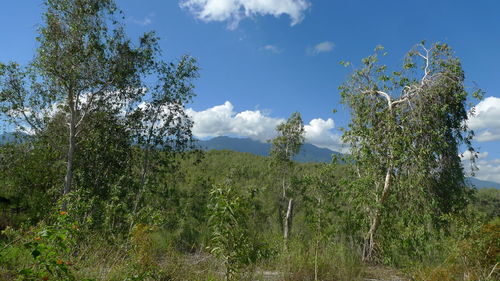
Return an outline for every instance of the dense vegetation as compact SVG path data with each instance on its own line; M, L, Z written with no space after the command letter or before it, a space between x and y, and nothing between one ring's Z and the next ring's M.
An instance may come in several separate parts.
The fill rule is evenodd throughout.
M476 190L467 184L458 151L465 147L475 156L471 141L473 134L466 126L468 93L464 84L464 74L459 61L446 44L420 44L408 54L401 71L390 72L379 61L384 55L378 47L376 54L362 60L362 65L340 88L343 101L351 109L352 119L342 139L351 146L351 153L342 158L335 156L330 163L298 163L293 160L304 141L304 127L299 113L293 113L287 121L279 125L268 157L230 151L198 151L192 136L192 124L183 107L194 97L194 82L198 69L195 59L185 56L174 62L163 62L155 33L146 33L135 46L127 37L117 18L118 9L112 0L46 0L45 25L40 28L39 49L32 62L24 68L15 63L0 64L0 108L11 129L17 131L18 141L11 140L0 147L0 280L359 280L397 275L410 280L498 280L500 256L500 192L495 189Z

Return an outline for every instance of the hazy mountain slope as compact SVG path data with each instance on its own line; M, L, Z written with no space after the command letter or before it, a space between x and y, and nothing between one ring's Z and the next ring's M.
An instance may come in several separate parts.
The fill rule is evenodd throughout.
M271 148L270 144L252 140L248 138L235 138L223 136L217 137L203 141L198 141L198 145L204 150L210 150L214 149L217 150L231 150L241 152L248 152L256 155L267 156ZM301 148L300 152L293 159L299 162L330 162L333 153L339 155L340 153L324 148L317 147L311 144L305 143Z
M476 178L469 178L471 184L472 183L475 187L480 188L491 188L500 189L500 183L493 182L480 180Z
M222 136L203 141L198 141L198 145L204 150L232 150L234 151L251 153L257 155L264 156L268 156L271 146L269 143L264 143L246 138L237 138ZM340 153L327 149L317 147L311 144L305 143L302 147L298 155L294 159L299 162L330 162L331 160L332 154L340 155ZM474 178L469 178L471 184L478 188L493 188L500 189L500 184L495 182L485 181Z

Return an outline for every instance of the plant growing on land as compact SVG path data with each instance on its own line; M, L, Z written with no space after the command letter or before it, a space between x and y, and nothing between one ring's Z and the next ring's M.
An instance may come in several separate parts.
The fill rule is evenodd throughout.
M464 84L464 75L460 62L454 55L450 47L445 44L435 44L429 48L422 42L409 52L404 62L403 70L388 73L387 66L377 63L383 47L377 47L375 54L362 60L363 66L355 71L347 82L340 87L342 102L351 108L351 119L348 129L344 131L343 141L350 145L355 167L358 174L358 181L352 184L352 188L360 191L365 200L359 210L365 213L368 227L364 240L363 260L373 261L377 242L377 233L384 219L392 219L393 228L400 219L400 224L420 228L415 239L422 239L428 229L425 224L440 225L437 219L442 214L458 211L465 206L468 196L468 189L464 181L464 174L458 149L463 145L470 151L474 152L471 142L473 134L467 127L468 113L466 109L466 102L469 95ZM482 92L477 91L472 94L478 98ZM421 216L412 216L417 209Z
M89 120L93 113L105 111L117 115L131 117L129 125L146 138L146 142L137 136L139 145L146 143L148 150L158 142L153 142L151 138L169 140L168 147L174 150L181 148L191 134L191 123L186 117L183 106L192 96L190 78L195 77L197 68L193 59L184 56L177 65L166 63L158 59L160 52L157 38L153 32L142 35L138 45L134 46L127 37L124 29L116 19L117 8L113 0L45 0L44 23L40 29L37 39L40 45L33 61L24 68L15 63L0 64L0 111L22 130L40 134L57 111L63 111L67 128L66 161L63 195L72 192L77 148L86 130L91 129ZM62 209L66 211L68 202L64 199ZM140 191L136 203L142 197ZM145 129L139 124L148 124ZM144 162L148 162L147 152ZM145 164L144 172L149 170ZM150 133L142 134L145 130Z
M210 192L209 206L210 214L209 223L211 234L210 244L209 249L212 254L223 260L225 268L225 280L239 280L239 270L244 266L251 262L252 248L246 222L248 219L246 200L239 194L235 188L226 184L215 184Z
M287 250L287 246L292 226L294 199L294 192L292 188L291 182L294 165L292 158L298 153L304 141L304 125L300 113L294 111L286 122L279 124L276 128L277 136L270 141L272 145L270 153L273 163L280 170L282 175L281 180L281 187L282 191L281 196L281 202L279 202L279 216L281 219L283 232L284 248L285 252Z
M149 92L151 96L147 101L143 101L136 109L129 114L128 119L136 143L143 148L141 163L141 170L139 187L132 211L131 229L136 221L135 217L149 182L153 179L149 176L153 171L160 172L170 172L172 166L175 161L171 154L192 148L193 139L191 130L193 123L185 111L184 107L194 96L192 80L198 76L198 67L195 60L188 56L183 56L178 64L158 62L156 66L158 82L150 87ZM155 162L161 164L155 166Z
M53 277L59 280L76 280L72 272L71 268L73 264L69 258L71 254L71 249L76 245L76 232L78 228L66 212L62 211L56 216L54 224L43 226L37 231L34 231L35 235L31 241L27 242L24 246L30 250L33 259L33 263L31 267L22 269L19 273L21 280L48 280Z
M326 165L322 167L318 167L314 173L306 176L303 180L305 186L303 195L305 214L305 218L313 237L314 261L314 280L318 281L318 260L319 252L325 242L328 238L328 234L337 234L332 230L334 223L332 214L340 215L340 206L338 206L339 191L337 175L335 174L337 165L337 159L334 159L334 163Z

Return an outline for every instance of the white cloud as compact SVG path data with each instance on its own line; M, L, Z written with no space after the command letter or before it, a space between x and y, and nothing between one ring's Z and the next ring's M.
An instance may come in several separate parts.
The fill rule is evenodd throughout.
M476 105L474 109L475 113L473 116L469 116L469 127L475 131L476 135L475 139L480 142L495 141L500 140L500 98L494 97L488 97Z
M276 126L280 123L285 121L284 119L268 117L259 110L252 111L248 110L237 113L234 112L234 107L228 100L222 105L215 106L202 111L197 112L192 109L187 109L188 115L192 117L194 122L193 133L196 137L203 138L227 135L235 135L243 137L248 137L252 139L264 142L274 137L274 131Z
M475 166L478 169L474 171L474 177L482 180L495 182L500 183L500 159L489 159L489 152L478 152ZM471 169L472 169L471 165L472 153L469 151L464 151L460 156L463 162L462 162L465 168L466 174L471 175Z
M150 13L150 14L146 16L142 19L130 18L130 20L134 23L138 25L145 26L150 25L153 21L154 13Z
M477 161L477 164L478 170L475 175L478 179L500 183L500 159L489 159L491 160L484 159L486 160L481 160Z
M468 150L466 150L466 151L459 155L461 157L462 161L470 160L473 158L474 154L477 156L477 159L484 159L488 157L489 153L487 152L472 152Z
M326 120L319 118L317 118L310 121L309 124L304 126L305 132L306 141L310 143L319 147L326 148L336 151L346 152L346 148L341 145L340 135L333 133L332 130L335 126L333 119L329 118Z
M264 142L276 136L275 128L279 124L286 121L285 119L272 117L268 116L259 110L247 110L238 113L234 111L234 107L228 100L222 105L218 105L202 111L196 111L192 109L187 109L188 116L191 116L194 122L193 133L196 138L204 138L229 135L245 137ZM332 132L334 128L334 123L333 119L329 119L325 120L318 118L311 120L308 125L304 125L306 142L310 143L319 147L328 148L337 151L344 151L340 141L340 136Z
M240 21L245 18L260 15L272 15L276 17L283 15L288 15L291 19L292 26L298 23L303 19L305 11L310 7L310 3L306 0L180 0L180 6L189 10L197 18L206 22L215 21L229 21L228 29L236 29Z
M261 46L260 50L266 51L276 54L282 53L283 51L282 49L274 45L266 45L262 47Z
M313 47L309 47L306 52L310 55L317 55L321 53L331 52L335 46L335 45L333 42L329 41L326 41L319 43Z

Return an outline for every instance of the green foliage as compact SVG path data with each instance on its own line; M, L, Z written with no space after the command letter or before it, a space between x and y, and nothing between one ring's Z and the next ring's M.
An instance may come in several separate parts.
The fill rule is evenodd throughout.
M454 238L446 242L449 248L445 259L435 264L418 264L408 270L414 280L427 280L431 281L446 280L465 280L476 281L483 280L488 281L498 280L500 274L498 267L500 260L500 223L498 219L486 224L482 224L477 221L472 221L468 217L467 220L459 220L455 222L457 233Z
M279 162L287 163L291 161L293 156L299 152L300 148L304 141L304 127L302 119L300 113L294 111L291 115L287 121L278 125L276 128L277 136L271 140L272 146L270 154L272 158Z
M365 240L365 259L374 259L374 251L384 252L384 247L396 243L408 246L408 251L414 252L425 243L426 238L432 235L429 231L441 225L439 219L442 215L457 212L465 207L471 193L464 181L464 174L458 150L462 144L470 151L474 152L471 141L473 134L467 127L468 114L466 108L466 102L469 94L464 84L464 75L460 62L447 44L434 44L430 49L421 43L408 53L402 70L389 74L385 65L378 64L380 47L375 54L363 59L361 68L354 71L350 79L340 87L342 101L351 108L351 120L348 129L344 131L343 140L350 145L355 167L358 174L358 180L352 182L351 188L360 190L359 194L365 198L359 210L364 210L366 235ZM375 242L379 227L388 231L383 234L399 233L390 230L399 225L402 231L408 231L407 239L399 240L386 239ZM421 215L417 217L413 215L417 210Z
M227 184L215 184L210 192L210 199L209 203L210 215L209 221L211 236L209 247L210 253L223 260L225 268L225 280L239 280L239 272L242 267L251 263L252 246L250 242L250 238L246 223L248 216L248 207L244 205L246 201L234 188Z
M485 216L486 222L500 217L500 190L492 188L484 188L477 190L474 201L473 201L475 208L482 212Z
M304 141L304 125L300 113L294 111L286 122L279 124L276 128L277 136L270 141L272 144L270 154L273 166L280 170L281 175L281 196L279 200L279 204L278 213L283 230L284 250L286 251L289 237L292 229L293 215L297 190L294 188L293 183L296 182L294 175L295 166L292 157L298 153Z
M186 114L184 106L194 96L192 80L197 77L198 68L194 59L185 55L176 63L168 63L161 60L158 39L154 33L147 33L140 37L136 47L127 37L125 31L116 18L117 8L113 0L99 1L81 0L77 1L61 0L46 0L45 5L44 21L39 30L37 55L25 68L15 63L3 65L0 78L0 112L21 130L33 132L38 136L53 130L49 127L55 123L63 140L52 144L62 148L66 168L62 193L67 196L74 188L74 182L80 175L79 189L94 185L91 196L107 191L112 181L120 177L124 168L132 168L125 158L130 157L130 144L134 143L146 149L142 161L142 169L132 213L133 221L143 197L150 168L155 166L150 155L161 146L163 150L176 152L186 149L191 140L192 122ZM63 209L67 209L69 201L63 200ZM88 190L78 190L80 195L88 194ZM87 152L92 152L92 157L88 158Z
M218 280L223 268L226 280L241 280L267 268L289 280L359 280L362 276L362 259L404 267L430 268L432 273L412 271L413 278L444 280L460 279L477 280L499 279L497 268L499 257L498 190L480 190L475 193L465 185L458 149L463 146L474 154L471 144L472 133L466 125L469 115L465 104L469 97L460 62L447 44L435 44L428 49L423 42L408 53L400 70L392 71L378 61L387 54L379 45L340 89L343 102L351 108L352 119L342 138L351 147L351 155L332 164L296 163L292 160L304 141L304 127L300 114L295 111L286 122L277 126L277 137L272 140L271 158L229 151L212 151L205 153L193 150L192 123L184 107L194 96L194 79L198 77L199 68L193 58L183 55L176 63L162 60L157 36L147 32L133 45L119 19L120 13L113 0L45 0L46 9L37 39L39 46L33 60L27 66L0 63L0 111L18 130L21 140L0 146L0 228L5 229L0 236L0 279L37 280ZM481 98L482 90L475 90L471 96ZM51 211L60 207L63 211L54 217Z
M32 143L8 144L0 147L0 181L2 185L0 192L1 196L10 199L9 206L4 206L4 211L2 215L6 215L8 220L14 225L18 225L23 222L30 221L35 224L46 216L50 210L47 206L47 202L55 202L59 196L61 181L64 174L63 169L64 165L59 157L60 155L56 147L52 146L43 139L39 139ZM8 209L23 210L23 212L4 212Z
M52 278L59 280L76 280L72 272L71 268L73 264L69 258L76 243L76 233L78 226L74 223L66 212L61 212L56 216L54 224L48 225L41 225L38 229L33 231L34 236L31 240L23 245L30 251L33 260L32 265L19 271L19 280L48 280Z

